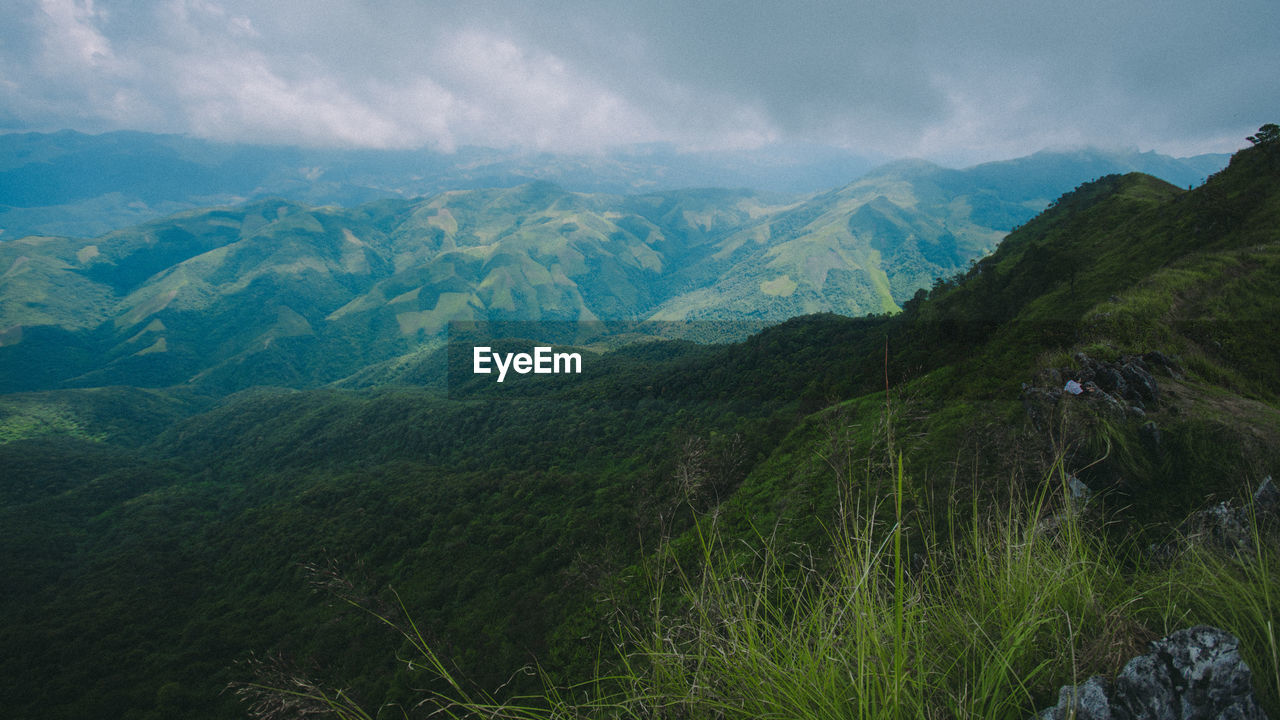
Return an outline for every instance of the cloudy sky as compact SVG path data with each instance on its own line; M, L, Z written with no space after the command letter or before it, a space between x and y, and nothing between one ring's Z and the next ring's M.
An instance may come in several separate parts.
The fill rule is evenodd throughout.
M184 133L221 140L336 146L451 148L478 145L579 152L638 142L669 142L688 149L743 148L790 142L827 144L890 157L919 156L956 164L1011 157L1048 147L1135 147L1182 155L1235 150L1263 122L1280 121L1280 3L1275 0L861 0L840 2L676 1L417 2L408 0L5 0L0 7L0 131L74 129L92 132L123 129Z

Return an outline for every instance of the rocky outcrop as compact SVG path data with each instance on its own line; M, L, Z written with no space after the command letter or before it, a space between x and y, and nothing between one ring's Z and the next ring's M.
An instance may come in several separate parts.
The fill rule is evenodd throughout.
M1141 355L1125 355L1118 361L1104 361L1093 358L1083 353L1077 353L1073 358L1079 366L1077 370L1063 372L1064 377L1075 380L1081 385L1087 387L1090 382L1114 400L1140 409L1159 401L1159 387L1152 373L1151 365L1155 365L1159 370L1170 374L1180 371L1180 364L1161 353L1152 351Z
M1181 378L1184 370L1177 360L1156 350L1137 355L1124 355L1117 361L1099 360L1081 352L1072 357L1078 368L1047 368L1038 373L1033 383L1023 383L1022 401L1029 418L1038 429L1046 430L1054 407L1066 397L1095 404L1103 411L1115 415L1126 415L1142 421L1148 409L1153 409L1160 400L1160 388L1154 374L1158 373L1175 378Z
M1266 476L1253 494L1252 508L1244 507L1234 501L1223 501L1194 513L1183 522L1172 539L1149 547L1148 554L1154 560L1166 562L1187 546L1201 546L1235 555L1247 555L1255 550L1254 538L1263 532L1267 526L1280 518L1280 493L1271 476ZM1255 527L1255 521L1263 527Z
M1150 652L1132 659L1112 683L1097 675L1079 685L1062 687L1056 705L1041 712L1038 720L1239 720L1268 720L1253 691L1251 671L1239 654L1237 638L1214 627L1198 626L1177 632L1150 645Z

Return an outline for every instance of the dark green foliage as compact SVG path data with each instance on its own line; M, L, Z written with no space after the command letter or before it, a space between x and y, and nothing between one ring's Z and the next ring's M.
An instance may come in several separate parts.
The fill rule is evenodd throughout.
M1260 127L1258 133L1247 138L1253 145L1263 145L1280 142L1280 126L1273 123L1268 123Z
M331 314L357 274L340 271L344 238L330 215L289 206L284 218L330 255L327 270L247 281L242 289L268 317L224 307L241 324L259 323L265 350L248 357L229 351L209 374L209 388L240 388L237 368L284 383L354 368L368 372L345 389L254 388L211 400L172 389L97 388L0 397L0 547L7 581L0 599L0 702L13 717L232 718L245 712L224 685L251 678L238 659L280 653L321 681L343 685L365 707L411 700L423 679L394 662L398 637L318 591L351 578L343 592L386 604L393 586L442 657L482 687L511 693L539 686L517 669L536 660L557 680L590 677L614 619L653 597L638 571L660 539L671 539L676 560L696 564L695 515L714 514L728 544L765 532L782 546L823 537L847 502L863 502L886 528L903 516L938 533L901 533L900 573L930 537L965 536L953 506L999 508L1055 463L1089 483L1115 520L1108 532L1153 535L1210 498L1228 497L1280 463L1279 354L1267 320L1277 315L1279 181L1267 147L1253 147L1198 190L1186 192L1144 175L1109 176L1076 189L1008 237L995 254L905 300L903 313L853 319L825 313L793 318L731 346L655 341L592 354L583 375L507 385L474 381L453 388L381 386L378 377L429 378L444 356L423 352L401 368L366 368L361 351L399 330L393 317L362 316L342 341L291 332ZM1048 429L1032 424L1020 400L1022 382L1049 390L1080 365L1076 352L1113 362L1154 349L1181 358L1181 372L1154 371L1162 397L1140 419L1084 398L1053 404ZM700 197L646 196L630 216L594 239L602 244L644 241L667 257L692 257L707 248L676 248L668 231ZM482 198L514 215L502 228L535 222L516 211L531 200L577 214L544 223L558 242L591 230L590 200L536 186ZM226 281L274 256L298 261L300 244L251 242L283 204L236 211L244 247ZM361 241L389 243L426 208L392 203L358 210L374 230ZM176 309L163 322L201 353L218 353L236 338ZM448 288L454 273L439 267L384 281L387 301L433 282ZM923 262L948 258L960 236L941 227L913 247ZM908 221L877 203L859 231L878 232ZM489 257L488 269L527 269L532 253ZM116 366L117 380L148 371L143 354ZM450 234L454 243L487 231L475 225ZM829 569L833 559L818 556L807 569ZM1038 682L1035 693L1050 693L1057 677ZM318 341L338 357L316 357Z

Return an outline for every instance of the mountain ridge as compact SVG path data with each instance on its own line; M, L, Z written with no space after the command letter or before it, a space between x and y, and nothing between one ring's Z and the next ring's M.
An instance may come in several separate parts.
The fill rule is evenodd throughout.
M325 150L312 148L226 144L183 136L121 131L96 136L63 130L55 133L0 133L0 239L31 234L93 236L184 210L278 195L303 204L352 206L388 197L411 198L449 190L512 186L538 180L553 181L575 192L629 194L709 186L747 187L759 192L797 195L820 192L871 172L881 163L835 148L783 147L724 153L681 153L672 148L648 146L627 147L599 155L530 154L482 148L460 148L454 155L424 151ZM1071 160L1065 154L1059 164L1077 166L1071 174L1076 182L1115 170L1119 161L1132 170L1147 170L1180 185L1195 183L1225 163L1226 155L1158 159L1153 153L1111 153L1110 170L1099 172L1098 150ZM1043 194L1051 200L1067 188Z
M191 388L61 390L0 396L0 462L19 471L3 475L1 610L14 621L0 630L4 706L30 717L238 717L244 711L223 687L253 680L234 660L252 648L323 670L365 707L414 706L429 682L394 660L404 638L371 630L360 612L340 613L315 587L350 579L344 598L376 603L378 588L392 587L449 667L482 686L520 694L539 681L512 672L529 662L566 684L607 670L594 639L668 598L645 581L657 537L680 573L698 566L710 521L746 563L764 532L800 560L802 577L825 574L831 559L808 552L853 501L887 529L933 525L981 551L985 523L1007 511L1010 496L1044 497L1039 522L991 554L1071 537L1068 477L1089 489L1097 543L1121 533L1115 580L1131 597L1085 593L1077 604L1041 597L1070 647L1040 642L993 696L1026 715L1052 704L1059 686L1081 675L1115 673L1110 647L1159 636L1169 617L1191 624L1208 620L1178 576L1161 568L1156 585L1134 585L1126 573L1191 510L1220 503L1280 465L1280 348L1267 323L1280 312L1280 148L1242 150L1228 168L1191 192L1143 175L1106 176L1070 191L1005 239L991 256L914 294L897 314L858 318L823 313L790 319L728 346L653 341L600 354L593 372L543 385L475 383L447 397L440 389L385 385L364 390L255 388L212 399ZM1231 620L1271 713L1280 701L1267 636L1239 616ZM1154 392L1139 407L1100 378L1155 351L1171 361L1147 365ZM961 634L986 641L990 632L1023 632L996 613L966 615ZM323 212L314 218L337 263L349 242ZM1062 388L1088 370L1099 388L1076 396ZM909 529L900 536L904 559L929 549ZM907 561L900 583L929 570ZM832 692L845 707L849 691L842 677ZM659 610L681 619L682 606L663 602ZM973 687L962 667L957 691ZM1249 566L1223 558L1219 570ZM544 230L560 237L555 214Z
M447 191L419 199L386 198L350 208L267 198L219 208L191 210L90 239L34 237L0 240L0 366L8 391L140 382L154 387L188 382L223 391L264 384L304 387L338 380L437 347L449 321L548 320L779 321L798 314L829 311L852 315L895 311L918 290L991 251L1007 231L1031 217L1053 197L1039 197L1043 182L1021 187L1002 176L989 180L994 165L964 172L906 160L807 199L783 198L741 190L677 190L637 195L575 193L543 180L507 188Z

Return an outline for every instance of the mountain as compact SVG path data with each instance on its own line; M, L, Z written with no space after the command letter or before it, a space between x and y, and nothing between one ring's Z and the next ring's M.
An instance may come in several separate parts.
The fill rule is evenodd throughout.
M0 239L32 235L95 236L190 209L278 197L302 204L350 206L383 198L412 198L452 190L511 187L537 181L551 182L574 192L618 194L648 193L695 187L750 188L765 193L812 194L847 182L871 170L878 160L835 148L784 144L746 151L680 151L662 144L630 146L598 154L567 155L462 147L451 153L422 150L339 150L220 143L182 136L121 132L92 135L65 131L53 133L0 133ZM1132 170L1151 173L1180 185L1195 183L1227 161L1223 154L1177 159L1149 154L1082 151L1014 162L1004 173L1006 181L1026 173L1036 175L1041 197L1052 198L1078 182L1111 172Z
M422 360L441 345L449 321L540 321L777 322L798 314L831 311L852 316L894 311L918 290L990 252L1005 233L1049 203L1052 189L1066 190L1097 169L1153 162L1166 171L1179 163L1152 155L1121 158L1088 154L1048 155L956 171L915 160L887 165L846 186L811 198L783 198L746 191L684 190L635 195L573 193L543 181L503 189L452 190L421 199L385 199L350 208L308 205L277 198L182 213L90 239L36 236L0 241L0 388L8 391L127 384L155 387L187 383L222 392L258 385L305 387L347 379L363 384L429 377ZM219 175L195 171L202 159L153 147L152 165L217 186ZM34 139L20 174L46 161L56 169L62 157ZM704 339L742 337L742 329L706 327L691 334ZM161 195L166 183L147 175L137 191ZM70 135L70 157L85 153L86 136ZM113 136L127 157L132 136Z
M185 389L91 388L0 395L1 588L0 701L15 717L241 717L227 682L283 681L302 694L333 686L360 706L430 713L420 694L450 686L405 664L424 637L449 673L504 695L538 690L540 679L517 670L531 662L555 684L575 683L569 703L620 681L635 703L669 703L698 715L768 705L780 683L795 682L815 708L921 702L920 715L1027 716L1056 701L1058 686L1118 671L1128 652L1176 626L1217 623L1239 638L1267 713L1280 710L1273 626L1280 553L1261 529L1243 554L1154 553L1189 512L1205 506L1230 520L1233 498L1280 465L1280 344L1270 326L1280 307L1280 146L1260 143L1192 191L1143 174L1107 175L1060 196L969 269L914 292L900 313L855 319L826 313L791 319L731 345L645 342L589 356L582 374L519 384L473 383L448 395L423 387L253 389L214 399ZM612 215L593 197L533 186L407 203L378 234L346 238L348 215L278 202L222 212L224 237L167 244L159 234L124 234L91 281L126 299L153 281L113 258L151 258L164 279L191 261L229 266L169 287L185 303L241 292L237 279L278 253L336 296L378 258L411 220L460 252L485 245L514 225L501 211L538 206L520 253L491 269L518 268L578 233L631 233L641 217L660 230L698 213ZM643 252L599 256L600 267L624 277L674 253L651 229ZM47 240L58 251L28 262L36 284L72 266L79 245ZM820 543L851 517L869 530L846 544L863 566ZM839 588L827 615L807 615L810 581ZM730 233L675 247L714 255L742 220L726 215ZM242 281L280 296L290 292L289 271ZM1003 537L987 532L1029 505L1030 519ZM778 583L749 592L771 560L785 565ZM246 242L245 228L279 224L271 243ZM258 319L279 331L271 345L289 340L279 311ZM632 665L619 668L612 630L641 629L618 639ZM846 187L817 207L834 208L856 193ZM403 636L347 603L400 623ZM881 202L865 225L896 215ZM1068 378L1090 387L1077 396L1064 389ZM551 313L560 295L534 296ZM900 209L907 196L875 192ZM698 569L722 561L719 576Z
M817 191L867 171L874 161L837 149L785 145L751 152L679 152L666 145L631 146L606 153L575 155L464 147L450 153L421 150L345 150L219 143L182 136L124 132L89 135L63 130L56 133L0 133L0 237L9 239L30 234L92 236L190 209L277 197L305 204L350 206L383 198L412 198L452 190L511 187L537 181L551 182L579 192L624 194L710 186L751 187L765 192L802 193Z
M661 295L664 271L680 262L696 263L708 235L766 209L753 195L727 192L691 192L667 196L625 197L570 194L546 183L503 190L450 192L422 201L384 201L352 210L307 207L279 200L189 213L88 241L33 237L0 244L5 340L0 356L9 389L64 383L73 385L210 383L232 389L258 384L303 386L332 380L431 343L440 344L447 321L518 319L572 321L638 317Z
M952 171L918 160L885 166L844 187L779 212L727 235L718 243L711 272L719 277L713 284L669 299L656 313L656 318L675 319L723 316L737 312L777 319L825 310L850 315L896 311L899 304L940 276L952 274L967 262L990 252L1009 229L1031 216L1051 200L1008 189L1002 196L962 171Z
M1179 185L1193 185L1220 168L1225 159L1209 155L1180 161L1153 153L1114 153L1079 151L1066 153L1044 152L1025 158L955 170L918 160L899 161L876 169L852 183L761 219L728 235L717 244L716 253L706 267L685 271L681 277L700 278L715 274L721 279L667 300L653 316L664 319L757 316L774 319L827 310L848 315L894 311L918 290L988 254L1008 231L1027 220L1076 183L1115 173L1146 172Z

